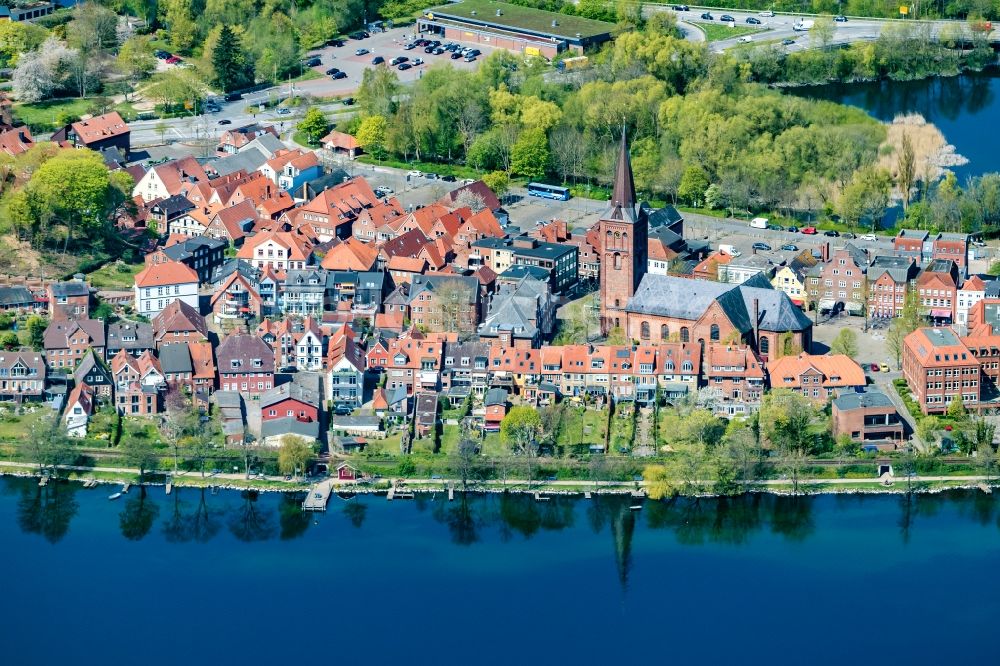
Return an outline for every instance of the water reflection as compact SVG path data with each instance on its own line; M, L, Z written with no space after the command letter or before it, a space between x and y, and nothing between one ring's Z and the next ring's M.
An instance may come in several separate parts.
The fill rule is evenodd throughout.
M258 502L260 494L255 491L242 491L240 495L241 501L233 511L229 521L229 528L231 532L238 540L246 542L264 541L273 537L275 532L274 517L274 509Z
M122 535L127 539L137 541L143 539L150 531L159 513L159 506L147 496L146 488L142 486L136 496L129 496L126 500L122 511L119 515L119 522Z
M166 540L172 542L188 542L192 541L203 543L212 539L221 529L220 512L209 509L206 489L187 489L175 488L173 492L172 510L163 525L163 530ZM195 501L186 501L182 498L194 497Z
M35 479L21 480L17 512L17 521L21 530L27 533L38 534L54 545L68 534L70 524L79 509L79 505L75 497L78 488L75 484L52 482L41 488Z

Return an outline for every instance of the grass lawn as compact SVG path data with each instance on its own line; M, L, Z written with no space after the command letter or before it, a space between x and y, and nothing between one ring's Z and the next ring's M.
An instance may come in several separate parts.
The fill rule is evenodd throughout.
M458 445L461 433L461 428L457 425L443 425L441 439L441 453L445 455L452 455L457 453Z
M106 264L96 271L87 275L91 285L99 289L120 290L133 289L135 276L146 267L143 263L131 264L121 261L114 261Z
M92 103L91 99L74 99L51 100L30 104L14 104L14 115L34 130L39 131L53 131L57 128L56 121L58 114L68 114L74 116L81 116L88 113L88 110ZM135 118L136 112L130 103L122 103L113 107L121 114L124 120L129 121Z
M291 79L292 83L317 79L325 77L322 73L310 67L303 70L302 74ZM283 81L280 83L288 83L288 81Z
M449 15L466 19L477 15L493 24L532 30L537 32L550 33L569 38L573 37L578 33L586 37L611 32L614 28L613 24L582 17L550 12L534 8L489 0L461 0L459 3L440 6L434 14ZM553 19L557 19L557 26L552 26ZM497 10L502 10L502 14L497 17Z
M744 26L738 25L734 27L730 27L726 24L718 23L696 23L697 27L705 33L707 42L711 42L734 38L748 34L763 33L764 29L748 25Z
M15 416L11 411L5 410L1 412L4 416L0 420L0 440L17 441L22 441L30 431L33 426L51 415L51 410L44 406L34 406L33 412Z
M571 407L566 410L557 441L557 446L568 447L581 445L586 446L593 444L603 444L605 439L607 416L603 410L576 408Z
M609 444L609 453L618 452L620 447L630 448L634 439L634 422L632 417L621 412L611 418L611 434Z
M320 147L320 143L310 143L307 134L300 130L296 130L292 137L293 141L301 146L315 149Z

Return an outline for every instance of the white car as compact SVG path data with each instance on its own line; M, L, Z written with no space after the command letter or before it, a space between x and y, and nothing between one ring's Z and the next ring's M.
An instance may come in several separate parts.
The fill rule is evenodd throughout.
M874 234L864 234L859 237L860 240L873 242L877 241L877 236Z
M407 176L411 178L418 178L422 176L423 175L421 171L417 170L411 170L407 172Z
M753 38L752 37L751 35L746 35L739 37L737 41L740 43L747 43L751 42Z
M278 116L279 115L287 115L291 114L291 110L289 108L285 107L280 107L277 111Z
M461 180L461 184L464 185L469 185L477 181L467 178Z
M770 10L766 10L766 11L759 12L759 16L769 18L776 16L774 12Z

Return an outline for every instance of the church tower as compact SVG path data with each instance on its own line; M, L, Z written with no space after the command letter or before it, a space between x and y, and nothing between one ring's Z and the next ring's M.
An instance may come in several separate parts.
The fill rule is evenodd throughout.
M646 211L637 204L625 128L623 128L611 200L608 208L598 222L601 266L600 280L601 314L601 331L605 335L614 328L626 328L624 308L637 289L640 281L647 271L647 253L648 221Z

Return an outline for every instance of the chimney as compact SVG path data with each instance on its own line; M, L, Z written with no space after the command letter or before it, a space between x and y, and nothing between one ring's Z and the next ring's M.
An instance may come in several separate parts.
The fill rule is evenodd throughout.
M753 344L756 349L759 345L759 324L760 320L759 313L759 299L754 297L753 302Z
M821 250L822 261L827 264L830 260L830 243L831 242L827 241L823 243Z

